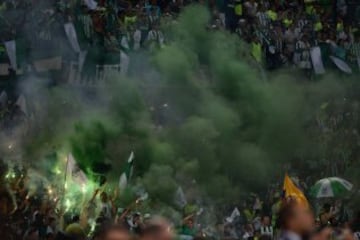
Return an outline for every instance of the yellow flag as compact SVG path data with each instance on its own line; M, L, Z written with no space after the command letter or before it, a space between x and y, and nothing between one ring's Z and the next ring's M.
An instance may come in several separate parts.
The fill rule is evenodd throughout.
M288 175L287 173L285 176L283 187L283 188L285 192L285 197L292 197L296 199L299 203L307 207L309 207L309 203L308 203L307 199L301 190L296 186Z

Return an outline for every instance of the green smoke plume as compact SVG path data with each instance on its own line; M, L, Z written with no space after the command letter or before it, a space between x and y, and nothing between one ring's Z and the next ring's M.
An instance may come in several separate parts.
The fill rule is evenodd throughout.
M65 147L73 153L81 168L86 172L100 172L108 176L109 181L116 182L131 151L135 151L135 180L145 187L154 201L172 204L174 193L178 185L186 185L189 189L196 185L196 193L201 193L218 203L229 203L238 200L243 192L262 190L274 179L279 179L285 172L283 165L301 159L315 160L323 155L324 151L315 140L309 129L324 102L343 97L346 85L340 83L331 76L316 82L305 82L302 78L283 72L269 74L265 80L259 68L251 59L247 44L228 33L219 31L214 32L206 29L211 17L204 8L197 6L189 6L180 16L177 22L166 25L171 31L171 39L166 46L154 53L146 55L144 69L134 64L134 73L131 78L114 75L108 81L108 86L93 93L94 100L86 101L82 93L57 87L49 91L61 94L48 94L49 104L44 107L47 115L39 122L40 128L35 132L39 137L28 141L26 145L27 154L34 159L49 151L51 147L60 148ZM155 72L155 74L139 74L143 71Z

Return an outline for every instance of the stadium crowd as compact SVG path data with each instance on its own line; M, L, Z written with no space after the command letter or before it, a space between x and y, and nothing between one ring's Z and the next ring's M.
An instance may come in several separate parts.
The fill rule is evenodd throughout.
M212 230L202 222L201 211L194 209L183 214L182 223L175 224L173 219L166 220L154 214L140 212L131 205L125 207L119 205L116 193L112 194L103 189L97 188L90 199L80 200L73 206L66 206L63 190L49 187L49 183L41 182L35 188L30 186L29 182L31 177L27 170L14 167L11 171L6 164L1 163L0 194L0 228L2 239L11 240L32 240L71 239L75 240L94 239L114 240L133 239L169 240L174 239L190 240L195 239L240 239L244 240L299 239L307 239L328 240L335 239L358 240L360 229L360 213L351 212L342 200L332 200L318 201L310 208L297 199L290 197L285 198L279 184L271 185L267 191L261 194L250 194L233 206L219 206L216 223ZM299 238L285 237L288 233L297 234ZM303 181L298 185L306 192L306 185ZM294 182L298 182L295 177Z
M282 66L295 66L301 69L310 70L313 66L310 55L311 48L317 46L321 47L321 55L325 68L331 67L330 55L338 57L350 65L356 66L360 55L360 42L358 26L360 9L358 4L343 0L334 1L326 0L305 0L277 1L261 0L191 1L176 0L172 1L158 0L146 1L102 0L97 2L93 0L80 1L60 0L47 1L43 0L19 0L13 1L7 0L2 2L0 10L1 37L3 41L16 40L17 62L21 71L27 71L32 62L36 59L52 56L62 55L62 61L68 61L77 57L66 40L63 25L70 22L74 24L79 45L82 52L87 52L85 67L83 72L91 76L97 64L112 64L129 61L125 56L119 55L119 51L127 55L132 52L161 46L172 40L162 32L161 24L176 21L176 17L184 6L196 2L207 6L213 16L208 28L219 29L225 29L237 34L245 41L250 44L253 58L268 69L276 69ZM10 63L6 51L6 47L2 46L0 50L0 60ZM10 68L15 68L13 63Z
M9 176L7 166L3 165L0 168L0 232L3 239L24 239L28 240L61 239L84 239L125 240L135 237L146 240L169 240L178 237L185 239L205 239L209 238L259 240L268 240L282 238L286 240L298 240L306 236L314 240L340 239L345 240L357 240L360 229L360 214L348 213L341 201L327 203L315 210L317 216L314 221L311 213L305 208L288 199L284 201L279 190L248 197L235 207L218 217L216 234L209 236L202 229L195 214L183 215L183 225L175 226L161 218L129 209L119 210L115 197L101 190L96 191L91 199L87 200L83 211L78 213L63 208L63 199L56 197L45 187L40 187L30 193L27 184L27 174L25 170L15 170L15 177ZM0 61L10 64L10 77L19 72L26 73L35 59L62 55L62 61L70 61L78 58L79 53L73 51L67 40L63 31L63 24L71 21L74 25L81 50L87 52L83 74L93 76L97 65L115 64L131 60L131 53L159 48L171 40L161 29L161 22L175 21L182 8L193 2L177 0L130 1L114 0L88 1L4 0L0 7L0 29L2 41L17 40L17 70L11 63L5 46L0 45ZM212 16L208 29L227 30L233 32L251 46L251 54L255 62L267 69L276 69L283 66L303 69L308 76L313 73L313 64L311 58L311 47L320 46L322 59L326 69L333 66L329 56L334 55L352 66L357 66L360 56L360 42L359 19L355 18L357 10L350 7L346 1L313 1L309 2L299 1L242 0L214 1L197 1L210 9ZM19 103L0 102L0 118L11 119L2 123L14 123L24 112ZM280 229L297 235L284 237L280 233ZM92 209L101 209L95 218L90 218Z
M290 69L296 68L304 71L307 77L312 78L317 73L336 68L348 72L348 65L354 74L360 66L360 36L359 25L360 8L358 4L343 0L333 1L328 0L314 1L306 0L276 1L262 0L190 1L176 0L172 1L160 0L147 1L102 0L97 2L93 0L4 0L0 6L0 39L0 78L6 87L7 80L29 75L48 73L51 79L57 82L71 82L71 63L76 62L78 67L76 76L80 76L81 81L103 76L107 66L115 66L123 73L127 73L133 53L162 47L171 41L171 36L167 36L162 27L170 22L175 22L182 8L192 3L199 3L208 7L212 16L209 29L227 30L238 35L249 47L253 62L262 68L271 70L283 67ZM16 104L1 104L0 109L2 119L10 116L15 110ZM320 55L317 63L313 63L312 54ZM69 26L67 34L63 26L70 22L75 31ZM67 36L76 35L75 39L67 40ZM313 47L318 47L319 51L312 53ZM334 65L332 57L336 57L337 61ZM13 40L15 45L6 45Z

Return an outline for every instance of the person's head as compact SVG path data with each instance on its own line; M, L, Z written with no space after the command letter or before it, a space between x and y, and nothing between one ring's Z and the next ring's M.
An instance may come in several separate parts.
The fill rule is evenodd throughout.
M313 231L315 226L314 221L314 217L309 207L302 204L294 198L286 198L283 202L280 208L278 217L278 221L279 227L283 230L290 231L298 234L302 236L305 236L309 234Z
M254 233L254 237L257 239L259 239L262 235L260 230L255 230Z
M269 226L271 223L270 217L266 215L265 214L262 218L262 224L265 226Z
M51 217L48 218L48 226L53 227L51 228L55 228L57 223L56 220L56 218L51 216Z
M185 223L187 227L192 228L194 227L194 220L191 218L189 218Z
M35 227L30 227L24 237L25 240L37 240L39 237L39 233L37 228Z
M76 214L71 217L71 222L74 223L78 223L80 220L80 216Z
M174 238L174 234L172 229L168 221L160 217L155 217L151 219L150 219L146 225L145 225L141 235L141 240L173 240Z
M141 223L141 214L137 212L133 214L132 220L134 224L138 224Z
M301 38L302 41L307 42L309 39L308 35L304 33Z
M265 8L264 4L260 3L258 6L259 13L260 12L264 12L266 8Z
M326 227L322 228L320 227L319 229L310 236L310 240L330 240L332 236L333 230L331 227Z
M103 240L129 240L131 239L129 231L127 228L121 225L114 225L104 230L100 239Z
M5 216L7 215L9 211L9 206L8 208L9 203L9 199L4 195L0 195L0 216Z
M100 198L101 202L106 203L108 200L108 196L106 192L103 192L100 194Z
M154 7L151 11L151 14L154 16L156 16L158 12L159 11L155 8Z
M68 236L75 240L84 240L86 239L86 235L84 231L80 225L81 224L75 223L73 223L66 227L65 232Z
M360 210L358 210L355 215L356 216L354 216L356 220L360 220Z
M245 232L252 233L253 232L253 228L252 224L246 224L244 228Z
M56 239L56 235L52 232L48 232L47 234L46 232L46 240L55 240Z
M342 200L339 199L335 201L335 206L340 207L341 207L343 203Z
M271 236L267 235L261 235L259 238L259 240L271 240L272 239Z
M344 240L354 240L354 234L350 228L344 228L341 233L341 239Z
M323 211L326 212L330 212L331 208L331 205L329 203L325 203L323 206Z
M145 213L147 214L144 214L143 220L144 224L147 224L151 219L151 215L149 213Z

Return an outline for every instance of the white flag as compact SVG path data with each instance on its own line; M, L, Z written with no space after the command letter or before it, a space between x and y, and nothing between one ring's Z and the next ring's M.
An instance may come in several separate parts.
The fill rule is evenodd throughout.
M226 222L227 220L230 224L231 223L237 218L235 217L238 217L240 216L240 212L237 207L235 207L230 216L226 218Z
M72 47L75 52L79 53L81 52L79 43L78 41L76 32L73 23L69 22L69 23L64 24L65 31L68 39Z
M17 69L17 65L16 48L16 44L15 40L10 40L12 41L8 41L4 42L5 47L10 61L11 67L12 69L16 71Z
M97 3L96 1L92 0L84 0L84 2L86 5L90 10L94 10L96 9L98 4Z
M86 185L88 182L88 180L85 174L78 166L72 154L71 153L68 155L67 164L67 170L66 168L67 173L67 177L71 178L73 182L74 182L82 186Z
M27 115L27 105L25 97L22 95L20 95L17 100L15 104L15 105L19 107L22 112L26 115Z
M199 216L204 212L204 208L200 208L196 213L197 216Z
M133 162L135 155L134 157L134 152L131 152L131 153L127 161L122 174L121 175L119 181L119 186L120 190L124 190L126 187L132 175L133 171L133 166L134 160Z
M122 75L126 75L128 71L130 60L129 56L124 52L122 51L120 51L120 71Z
M79 53L78 64L78 73L81 74L83 68L83 64L84 65L87 54L87 51L82 51Z
M138 29L136 29L133 35L134 43L134 47L133 45L134 50L138 50L140 49L141 35L141 31Z
M324 74L325 72L325 71L321 56L321 51L320 47L313 47L310 51L312 63L314 68L315 74Z
M177 189L177 191L175 193L175 202L178 206L182 208L186 206L187 205L187 201L185 195L181 186L180 185Z
M234 219L239 216L240 216L240 212L237 207L235 207L230 217L233 219Z
M8 98L7 93L4 91L2 91L0 95L0 106L2 107L6 105Z

